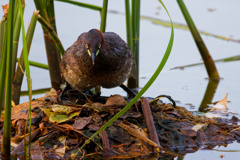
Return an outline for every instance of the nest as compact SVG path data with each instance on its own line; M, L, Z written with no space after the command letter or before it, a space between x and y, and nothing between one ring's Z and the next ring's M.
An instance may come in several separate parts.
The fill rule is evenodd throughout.
M238 119L235 117L229 120L219 118L212 119L195 115L187 111L184 107L174 106L171 104L165 104L158 99L148 98L142 98L118 119L90 141L82 150L79 149L84 143L90 137L124 107L128 103L126 98L119 95L114 95L110 97L96 96L92 96L86 97L76 91L70 91L59 105L58 96L55 92L50 92L44 97L37 99L32 102L31 121L31 159L38 159L107 159L150 158L151 156L165 158L172 158L197 151L201 147L212 148L218 145L223 145L240 139L239 125L237 125ZM26 124L29 125L29 121L27 122L29 103L23 103L12 108L12 135L11 143L14 148L12 153L20 158L23 156L23 140L25 136L28 144L28 129L25 130ZM1 127L3 127L3 118L1 121Z

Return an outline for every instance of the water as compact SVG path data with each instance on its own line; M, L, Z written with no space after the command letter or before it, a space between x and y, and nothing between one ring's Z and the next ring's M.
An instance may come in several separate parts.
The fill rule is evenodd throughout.
M179 29L175 29L175 34L174 43L171 55L165 67L156 81L144 95L154 97L163 94L171 95L172 98L179 101L179 105L183 106L192 111L197 111L205 94L208 83L206 70L203 65L182 69L171 70L173 67L202 62L201 57L189 31ZM236 15L240 15L239 7L240 2L236 0L227 1L221 0L203 0L199 1L184 1L198 29L215 34L236 39L240 39L240 22ZM154 72L165 51L170 35L170 28L165 27L153 24L151 21L142 19L140 29L140 87L143 87ZM72 45L80 34L87 31L92 28L99 28L100 24L100 16L99 12L73 6L55 1L56 16L57 28L59 36L65 49ZM212 103L221 100L228 91L229 111L239 114L239 107L240 101L239 97L240 85L240 64L238 60L233 62L220 62L216 63L217 68L222 79L219 83L213 98ZM239 55L240 47L240 43L226 41L212 37L203 35L202 37L214 60ZM30 60L47 64L41 27L38 23L37 26L30 54ZM194 153L186 155L184 159L220 159L220 154L224 155L223 159L238 159L237 156L240 156L240 152L230 152L207 150L200 150ZM162 6L159 10L160 3L157 0L141 1L141 14L143 15L168 21L169 19ZM119 34L122 38L126 40L125 17L121 14L117 14L109 13L107 17L107 27L106 31L113 31ZM50 87L49 71L31 67L31 72L33 84L33 89L37 89ZM178 6L176 0L164 1L174 22L185 24L185 21ZM109 1L109 10L124 12L124 1ZM35 7L32 1L27 1L25 16L26 27ZM126 95L120 88L108 89L110 90L102 89L102 95L120 94ZM220 147L220 149L237 150L240 145L236 142L224 148ZM102 6L102 1L90 1L90 3ZM21 103L28 101L28 97L21 97ZM23 90L27 90L26 79L23 84ZM7 0L2 0L1 5L7 3ZM44 95L34 95L35 99ZM212 13L209 9L213 9ZM20 41L20 49L22 45Z

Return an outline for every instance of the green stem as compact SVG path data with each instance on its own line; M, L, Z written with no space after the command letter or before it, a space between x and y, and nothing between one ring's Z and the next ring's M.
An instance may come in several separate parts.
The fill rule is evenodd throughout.
M125 0L125 7L126 23L127 39L128 46L129 46L132 51L133 49L133 44L132 29L131 18L130 11L130 7L129 0Z
M140 22L140 0L132 0L132 26L133 44L132 49L134 60L135 60L135 64L132 68L131 76L129 77L128 82L128 87L131 88L138 88L139 86L139 40Z
M11 130L11 99L12 77L12 63L13 45L13 24L14 16L13 18L15 0L10 0L9 3L9 7L7 20L8 26L8 30L7 49L7 62L6 67L7 65L6 79L6 83L5 102L5 108L4 121L3 138L2 157L10 159L10 148Z
M6 72L6 63L7 57L6 59L7 52L6 54L7 48L7 37L8 29L7 25L8 26L6 23L5 27L6 27L5 32L1 33L4 35L2 48L0 48L0 49L2 52L1 60L0 69L0 112L1 113L3 106L3 101L5 89ZM0 114L0 118L1 118L1 114Z
M6 17L3 16L3 17L0 22L0 58L1 60L2 50L5 37L4 39L4 37L5 33L4 35L6 28Z
M183 1L181 0L177 0L177 1L182 12L189 27L196 44L204 62L209 78L214 79L219 79L220 77L218 73L217 69L211 56L199 33L188 11Z
M14 18L15 16L14 25L13 40L13 54L12 65L13 65L12 69L13 77L15 73L16 63L15 63L17 58L18 48L19 38L20 34L21 26L20 11L18 5L16 5L15 9ZM25 7L25 2L23 1L22 0L23 12Z
M107 14L108 4L108 0L104 0L103 3L103 5L101 13L101 23L100 30L101 32L105 32L106 28L106 24Z

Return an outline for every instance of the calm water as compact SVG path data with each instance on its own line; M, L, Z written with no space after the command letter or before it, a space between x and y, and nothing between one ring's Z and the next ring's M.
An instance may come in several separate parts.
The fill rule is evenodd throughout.
M208 85L207 74L203 65L186 68L183 70L169 70L175 67L202 62L201 57L189 31L179 29L175 29L174 46L168 62L159 77L149 90L143 96L148 96L155 97L161 94L166 94L171 95L173 99L179 101L179 105L183 106L192 111L198 111ZM186 5L198 29L215 34L236 39L240 39L240 25L239 18L240 12L239 8L240 2L237 0L226 1L222 0L199 0L195 1L185 0ZM153 24L150 20L141 20L140 35L140 87L143 87L155 70L165 51L170 35L170 28L165 27ZM99 28L100 24L100 16L99 12L81 8L59 2L55 2L57 28L59 36L66 50L73 43L82 32L85 32L92 28ZM239 114L239 107L240 101L239 97L240 85L240 64L238 60L233 62L220 62L216 63L217 68L222 79L219 83L214 95L212 102L220 101L229 92L228 101L229 111ZM240 43L227 41L208 36L202 36L214 60L239 55L240 47ZM40 25L38 24L36 30L30 54L30 60L43 63L47 63L42 32ZM192 154L187 154L184 159L193 159L197 160L210 159L220 159L220 154L224 155L223 159L236 159L240 156L240 152L231 152L211 150L200 150ZM157 0L142 1L141 15L152 17L168 21L169 19L165 12ZM112 31L117 33L125 40L125 15L109 13L107 21L107 31ZM31 66L31 72L33 83L33 89L37 89L50 87L49 72ZM185 21L175 0L164 1L164 2L169 11L173 21L174 22L185 24ZM124 1L109 1L109 10L124 12ZM25 16L26 26L35 8L32 1L27 1ZM103 88L102 92L103 95L119 94L126 95L120 88L118 88L107 90ZM235 150L239 151L239 143L233 143L226 147L214 148L221 150ZM88 3L99 5L103 5L101 1L93 0ZM26 79L23 85L23 90L27 90ZM21 102L29 101L27 97L22 97ZM2 0L1 5L7 3L7 0ZM35 99L44 95L34 95Z

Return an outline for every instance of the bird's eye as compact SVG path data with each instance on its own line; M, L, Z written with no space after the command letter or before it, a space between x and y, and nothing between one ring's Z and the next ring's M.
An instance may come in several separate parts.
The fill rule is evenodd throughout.
M99 44L98 47L101 48L101 44Z
M88 44L85 44L85 46L88 50L89 47Z

